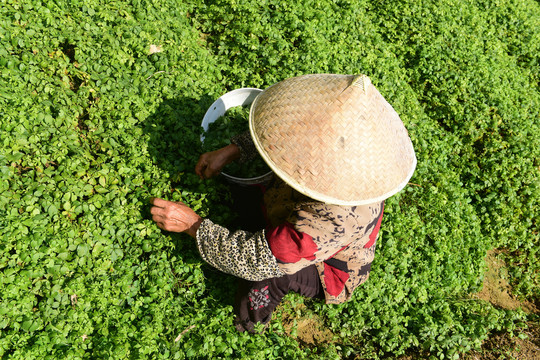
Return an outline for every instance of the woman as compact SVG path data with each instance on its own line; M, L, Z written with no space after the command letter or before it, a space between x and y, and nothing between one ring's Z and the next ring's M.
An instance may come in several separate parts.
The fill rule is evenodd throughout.
M253 332L257 321L267 325L274 309L290 290L306 296L325 299L326 303L341 303L350 299L355 288L368 279L384 208L384 200L402 189L415 171L416 160L411 141L399 116L365 76L320 74L300 76L282 81L266 89L253 102L250 112L250 133L232 138L232 144L219 150L201 155L195 171L202 179L217 175L226 164L236 160L242 161L259 154L277 175L263 196L267 227L255 232L241 231L231 232L225 228L199 216L183 203L154 199L151 214L160 228L170 231L185 232L195 238L202 258L216 268L241 278L235 308L237 330Z

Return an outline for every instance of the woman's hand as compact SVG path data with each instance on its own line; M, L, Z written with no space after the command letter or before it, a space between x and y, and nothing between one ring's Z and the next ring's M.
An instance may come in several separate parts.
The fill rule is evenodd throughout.
M215 151L205 153L201 155L195 168L195 173L202 179L207 179L219 175L224 166L237 159L240 157L240 151L237 145L231 144L227 146Z
M150 211L153 219L161 229L172 232L185 232L195 238L198 229L203 219L190 208L181 202L176 202L168 201L157 198L152 198L151 201L153 205Z

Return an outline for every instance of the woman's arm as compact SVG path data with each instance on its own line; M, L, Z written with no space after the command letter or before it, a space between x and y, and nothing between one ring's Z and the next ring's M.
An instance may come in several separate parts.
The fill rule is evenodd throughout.
M233 143L227 146L215 151L205 153L201 155L195 168L195 173L202 179L207 179L218 175L225 166L235 160L239 159L241 155L239 147Z
M196 238L199 251L204 260L221 271L252 281L257 281L273 277L277 277L296 272L305 267L327 260L354 241L361 241L363 245L370 245L370 235L377 232L382 214L382 205L346 208L321 204L300 208L290 217L290 221L268 231L263 230L253 233L241 230L233 232L207 219L203 219L183 203L153 199L154 206L151 210L154 219L160 228L169 231L185 232Z
M155 198L151 200L152 204L151 213L156 224L163 230L174 232L184 232L195 238L202 258L212 266L226 273L252 281L257 281L269 278L283 276L276 259L268 246L264 230L253 233L240 230L232 233L226 228L216 224L208 219L203 219L183 203L163 200Z
M231 144L218 150L202 154L195 168L195 173L202 179L207 179L218 175L224 167L233 161L238 161L243 162L251 159L258 155L258 153L251 138L249 131L248 131L231 138Z
M218 225L207 219L202 222L197 233L197 244L202 258L211 265L224 272L251 281L258 281L270 278L283 276L284 274L278 265L277 261L269 247L265 235L265 230L261 230L253 233L247 231L239 230L232 232L224 227Z

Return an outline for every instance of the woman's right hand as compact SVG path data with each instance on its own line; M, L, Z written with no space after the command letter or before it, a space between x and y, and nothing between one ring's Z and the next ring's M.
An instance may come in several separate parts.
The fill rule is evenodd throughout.
M240 150L237 145L231 143L230 145L215 151L205 153L201 155L195 168L195 173L202 179L207 179L219 175L221 171L226 165L240 157Z

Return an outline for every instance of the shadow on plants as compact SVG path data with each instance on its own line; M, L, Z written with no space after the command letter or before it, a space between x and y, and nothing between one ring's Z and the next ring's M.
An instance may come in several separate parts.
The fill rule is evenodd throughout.
M202 129L200 125L206 111L215 99L208 96L204 96L199 99L184 97L164 100L153 115L147 118L142 128L145 133L149 135L148 150L154 164L161 168L168 175L171 185L171 192L162 196L167 200L181 200L201 215L209 218L222 225L227 226L234 217L231 210L230 195L228 186L222 179L202 180L195 174L194 169L202 150L200 136ZM205 264L203 270L206 281L208 295L222 304L232 304L233 298L231 290L235 288L236 279ZM193 240L184 234L169 233L175 244L175 251L186 263L202 262L196 245ZM150 204L147 205L146 214L150 220Z
M201 129L200 124L207 108L213 100L209 96L205 96L200 99L187 98L167 99L162 102L154 114L147 118L143 126L143 131L150 135L148 150L153 159L154 163L167 172L171 179L175 179L179 173L193 174L193 170L201 151L200 137ZM191 181L183 185L198 185L194 177Z
M142 128L145 133L149 135L148 150L154 164L165 171L171 186L169 195L166 193L162 195L166 200L180 200L205 216L212 210L210 198L219 203L219 197L225 197L224 191L217 183L201 181L194 172L195 165L202 151L200 140L201 128L200 124L207 108L214 100L206 95L199 99L184 97L163 100L153 115L147 118Z
M164 195L167 200L181 200L201 215L233 231L239 229L255 232L264 228L265 224L261 209L262 194L259 188L229 184L221 177L209 180L202 180L193 172L202 150L200 139L202 129L200 125L206 111L214 100L207 95L199 99L183 98L164 100L153 115L149 117L143 125L143 129L149 136L148 150L154 163L167 173L172 187L170 196ZM222 304L232 304L236 287L236 279L209 266L204 266L203 271L206 279L208 295ZM175 242L175 250L184 261L195 262L204 262L200 258L196 244L186 234L170 234ZM150 203L146 210L149 219Z

